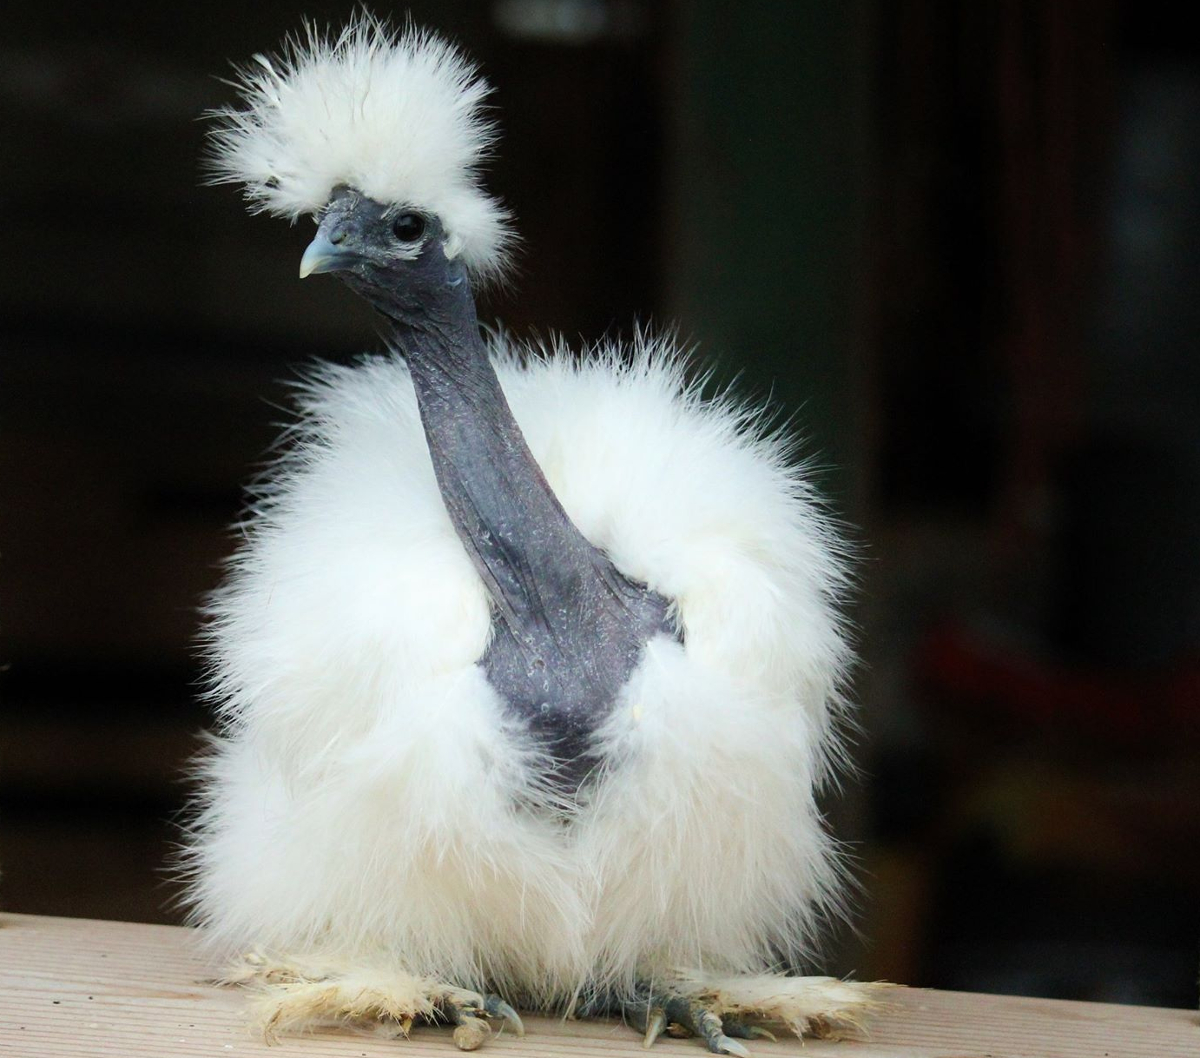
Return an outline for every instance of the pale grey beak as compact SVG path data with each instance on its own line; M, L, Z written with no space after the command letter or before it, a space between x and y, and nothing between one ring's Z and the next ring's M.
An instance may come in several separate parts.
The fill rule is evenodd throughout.
M322 227L304 252L299 266L299 277L303 279L310 275L335 271L349 267L360 256L343 245L338 245L342 240L338 236L344 237L344 231L334 230L332 240Z

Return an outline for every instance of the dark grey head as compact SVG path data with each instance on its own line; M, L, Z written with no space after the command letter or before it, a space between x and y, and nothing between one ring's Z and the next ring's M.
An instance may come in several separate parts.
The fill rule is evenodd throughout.
M446 256L447 236L438 216L406 205L385 205L348 186L338 186L319 218L318 232L304 254L300 267L300 277L331 271L390 319L409 324L425 317L444 315L447 310L461 310L471 299L467 270L460 256Z

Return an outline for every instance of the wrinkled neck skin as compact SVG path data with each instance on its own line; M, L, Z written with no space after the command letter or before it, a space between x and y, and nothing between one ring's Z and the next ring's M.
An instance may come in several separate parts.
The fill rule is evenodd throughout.
M574 526L555 496L530 451L508 405L479 330L473 298L461 265L450 263L446 283L420 283L421 289L362 290L391 322L393 341L410 368L437 482L453 526L496 605L493 635L481 665L513 714L523 717L553 762L546 784L550 796L572 800L598 762L591 750L592 738L637 664L648 640L658 633L674 634L667 600L623 576Z

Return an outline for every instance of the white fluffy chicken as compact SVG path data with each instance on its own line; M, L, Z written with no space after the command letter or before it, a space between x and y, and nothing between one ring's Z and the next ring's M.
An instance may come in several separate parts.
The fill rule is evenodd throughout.
M782 973L811 957L817 917L839 901L839 868L813 799L837 755L835 728L848 652L836 609L844 578L837 540L781 437L732 400L703 401L669 342L643 339L576 358L560 347L532 349L480 335L471 287L504 272L510 218L481 187L479 170L495 134L482 109L489 89L458 51L434 35L361 18L334 38L313 31L241 73L241 106L220 112L214 142L217 179L242 183L255 209L319 221L299 274L333 272L387 320L390 351L351 368L324 367L307 383L286 451L256 493L241 549L211 607L210 652L222 728L202 772L202 799L188 853L194 919L221 953L243 955L235 977L253 987L267 1034L336 1023L407 1035L414 1022L450 1021L460 1048L478 1047L496 1018L522 1032L515 1009L622 1014L652 1040L668 1025L703 1038L712 1052L737 1054L772 1021L804 1032L852 1025L870 1002L869 986Z

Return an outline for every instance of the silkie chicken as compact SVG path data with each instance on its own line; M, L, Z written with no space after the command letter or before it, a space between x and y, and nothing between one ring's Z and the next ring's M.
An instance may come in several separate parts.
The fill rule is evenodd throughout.
M849 650L838 608L846 582L844 549L782 433L732 397L704 400L671 340L640 337L575 356L559 344L532 348L480 330L472 290L504 274L512 243L509 214L482 187L480 171L496 136L483 108L490 89L455 47L424 31L396 31L364 14L332 37L312 29L239 73L240 104L219 112L213 136L214 179L242 184L253 209L318 221L299 274L334 273L387 321L388 353L310 373L283 453L254 491L241 546L210 606L206 637L220 728L200 769L201 792L185 855L193 922L252 993L267 1036L334 1024L405 1036L415 1023L450 1022L461 1049L478 1047L498 1024L524 1031L517 1010L622 1016L652 1041L666 1028L700 1037L713 1052L739 1055L771 1025L828 1033L856 1024L873 1002L873 986L786 973L812 959L819 922L839 907L845 879L814 799L838 764Z

